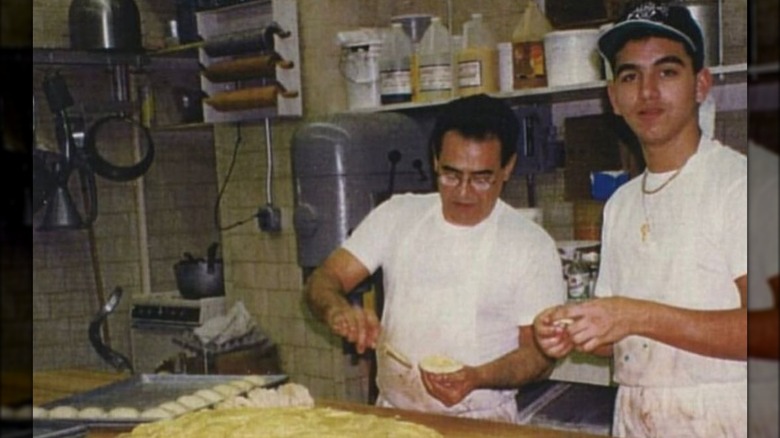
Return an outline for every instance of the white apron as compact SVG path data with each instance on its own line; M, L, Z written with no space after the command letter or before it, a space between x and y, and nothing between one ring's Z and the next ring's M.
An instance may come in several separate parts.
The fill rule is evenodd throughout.
M421 287L415 279L426 273L416 268L414 259L427 251L419 246L417 237L422 231L422 224L438 220L434 215L441 214L441 204L429 209L400 243L395 259L396 275L387 289L382 320L383 329L377 353L377 382L380 392L377 405L386 407L512 422L516 420L517 410L514 398L493 390L475 390L458 404L448 408L426 392L417 365L422 358L432 354L444 354L471 366L479 364L477 330L477 299L485 295L480 292L489 259L489 255L497 239L497 219L491 216L482 225L487 227L478 246L469 261L471 265L465 281L456 287L443 285L439 288ZM381 346L385 340L411 360L414 366L410 369L389 357Z

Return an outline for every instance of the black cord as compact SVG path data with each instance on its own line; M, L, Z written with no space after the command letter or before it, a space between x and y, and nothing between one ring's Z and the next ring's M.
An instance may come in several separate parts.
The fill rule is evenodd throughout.
M220 231L226 231L254 220L257 214L254 214L248 218L234 223L223 228L221 225L219 216L221 199L227 186L235 164L239 147L242 141L241 128L241 124L236 122L236 136L233 153L230 165L227 172L221 188L218 194L214 209L214 219L215 227Z

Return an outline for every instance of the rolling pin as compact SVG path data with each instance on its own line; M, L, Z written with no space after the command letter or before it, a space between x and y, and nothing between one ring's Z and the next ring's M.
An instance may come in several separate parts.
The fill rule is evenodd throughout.
M224 82L248 79L270 77L274 77L276 67L288 69L293 67L293 62L280 59L279 54L266 54L262 55L217 62L210 65L202 71L203 76L213 82Z
M288 98L297 97L298 91L283 91L279 85L269 85L268 86L252 87L218 93L203 100L218 111L236 111L275 106L278 95Z
M283 30L277 22L272 22L263 28L238 31L216 36L205 41L202 48L210 57L217 57L235 55L251 52L270 52L274 50L274 34L283 38L290 35L290 32Z

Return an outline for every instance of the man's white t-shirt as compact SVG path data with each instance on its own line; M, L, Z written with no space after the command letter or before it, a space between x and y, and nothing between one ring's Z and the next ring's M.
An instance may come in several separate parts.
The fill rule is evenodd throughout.
M396 195L373 210L344 242L343 247L352 254L371 272L381 267L383 272L385 301L382 323L383 336L415 362L430 354L444 354L469 365L475 366L497 359L518 347L518 327L531 325L535 316L545 308L563 303L565 297L560 258L553 240L540 226L522 216L518 211L499 200L488 218L474 226L456 226L444 220L440 195L433 193ZM487 408L496 403L512 399L517 391L476 390L461 406L437 410L443 413L461 414L465 411ZM396 407L434 409L412 399L413 388L395 402ZM379 369L379 391L393 390L382 386L390 385ZM418 386L420 398L426 395L422 386ZM397 406L408 402L409 406Z

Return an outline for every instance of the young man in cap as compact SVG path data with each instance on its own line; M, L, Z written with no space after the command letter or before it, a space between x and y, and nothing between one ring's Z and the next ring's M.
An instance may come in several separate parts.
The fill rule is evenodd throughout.
M612 434L633 437L741 437L747 434L747 157L702 134L698 116L699 105L706 99L712 83L709 71L703 67L704 47L701 30L685 6L645 1L600 35L598 47L613 73L607 90L614 112L623 117L639 140L647 166L645 172L619 189L605 205L600 272L596 287L596 299L577 305L554 307L542 312L534 321L537 341L548 356L559 358L574 350L614 356L614 379L619 385ZM571 322L564 326L555 322L564 318Z

